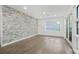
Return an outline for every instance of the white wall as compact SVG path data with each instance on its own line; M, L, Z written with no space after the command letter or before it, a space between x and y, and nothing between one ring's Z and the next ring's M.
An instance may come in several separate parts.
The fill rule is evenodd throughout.
M2 19L2 6L0 6L0 46L1 44L1 31L2 27L1 29Z
M65 24L66 20L63 18L50 18L48 19L44 19L38 20L38 33L40 34L47 35L58 36L65 37L66 35L65 34L67 33L65 32L66 30L65 26L66 28ZM57 21L55 22L59 21L60 23L60 31L47 32L44 31L45 23L48 21L52 21L50 22Z
M73 21L71 22L73 22L72 26L73 24L72 29L72 45L75 50L76 48L76 36L75 38L76 34L76 8L75 6L72 13L73 15Z

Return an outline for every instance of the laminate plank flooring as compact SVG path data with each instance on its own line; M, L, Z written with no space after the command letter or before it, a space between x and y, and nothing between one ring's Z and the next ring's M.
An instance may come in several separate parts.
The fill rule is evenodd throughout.
M57 37L47 36L37 35L39 36L37 36L27 39L17 42L7 46L0 48L0 54L73 54L73 53L72 49L64 38Z

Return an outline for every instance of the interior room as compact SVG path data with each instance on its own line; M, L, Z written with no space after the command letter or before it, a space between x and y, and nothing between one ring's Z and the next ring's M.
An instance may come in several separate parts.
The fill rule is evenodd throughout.
M79 54L79 5L0 5L0 54Z

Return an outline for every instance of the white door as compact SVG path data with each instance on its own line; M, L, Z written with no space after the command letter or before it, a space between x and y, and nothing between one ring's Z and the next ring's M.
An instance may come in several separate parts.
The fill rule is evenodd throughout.
M76 15L77 15L75 24L77 24L75 26L76 30L75 37L76 45L76 49L78 52L79 54L79 7L78 5L76 9L77 13Z

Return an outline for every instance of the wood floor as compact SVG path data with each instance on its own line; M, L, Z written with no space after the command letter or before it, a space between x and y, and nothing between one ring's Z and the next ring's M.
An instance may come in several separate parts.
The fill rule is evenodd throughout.
M22 40L24 41L17 42L7 46L0 48L0 54L73 54L73 52L71 48L68 43L67 43L65 39L57 37L45 36L38 35L38 36L33 37L28 39Z

